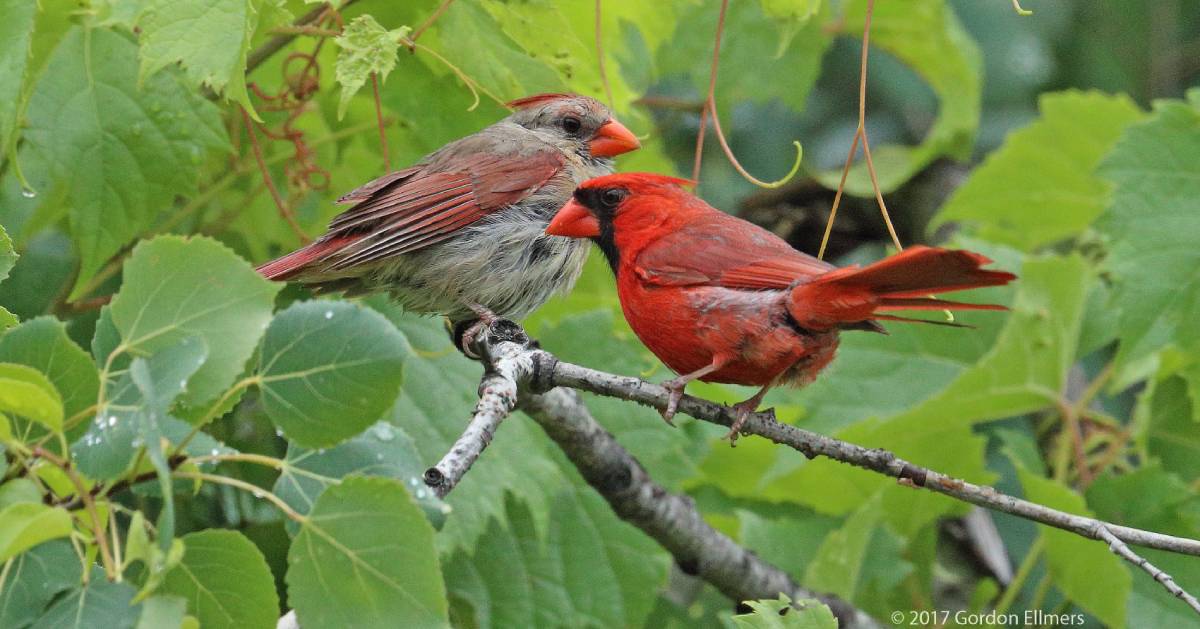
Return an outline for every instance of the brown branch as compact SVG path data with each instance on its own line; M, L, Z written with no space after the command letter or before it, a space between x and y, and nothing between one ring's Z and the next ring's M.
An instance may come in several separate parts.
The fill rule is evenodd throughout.
M278 34L248 54L245 72L247 76L268 59L292 42L299 35L298 31ZM321 21L327 15L327 11L332 10L332 5L327 3L316 7L293 22L292 27L305 27ZM343 0L337 10L345 9L358 0Z
M384 117L381 103L380 94L379 82L377 73L372 73L371 77L374 97L374 101L381 147L385 164L385 172L392 172L389 150L384 123Z
M550 355L531 349L531 340L517 324L499 319L473 346L487 368L480 384L480 400L465 431L439 463L425 472L426 484L440 497L444 497L459 481L488 444L502 420L517 406L520 390L520 408L537 421L573 463L587 482L606 500L620 518L636 526L669 551L683 572L701 577L736 602L776 597L781 591L796 599L816 598L829 605L845 626L874 626L869 617L835 595L819 594L799 587L790 576L708 525L690 497L671 493L652 480L641 465L591 415L577 391L547 386L553 373L538 366L542 356Z
M433 25L447 9L454 0L444 0L425 21L414 30L408 38L411 42L415 43L425 31Z

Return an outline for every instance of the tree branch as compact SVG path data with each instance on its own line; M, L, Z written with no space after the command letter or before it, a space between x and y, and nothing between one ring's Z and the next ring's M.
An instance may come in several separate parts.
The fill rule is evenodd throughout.
M607 501L619 517L642 530L669 551L683 572L701 577L736 602L776 597L781 591L796 599L819 599L830 607L845 627L875 625L869 617L835 595L819 594L800 587L785 573L708 525L689 496L672 494L652 480L641 465L591 415L576 391L552 387L544 377L553 375L553 356L531 348L531 341L518 325L501 319L484 332L474 348L487 368L480 384L480 400L466 429L442 460L424 473L427 485L441 497L446 495L458 482L490 442L501 421L517 406L537 421L573 463L587 482Z
M500 421L517 403L539 422L619 516L641 528L671 552L685 570L691 569L730 596L743 600L766 597L791 590L762 590L795 583L775 580L776 569L705 525L686 497L671 495L651 480L642 468L590 415L576 394L553 387L566 387L632 401L658 409L666 408L669 393L663 387L632 377L619 376L560 361L550 353L532 347L525 333L512 322L502 322L481 334L475 348L489 366L480 388L485 396L496 400L481 401L465 434L436 468L442 473L453 471L456 483L485 448ZM1200 605L1168 575L1131 551L1130 544L1200 557L1200 541L1117 525L1036 504L905 461L886 450L861 446L777 422L772 411L751 414L741 429L743 434L756 435L797 450L809 458L823 456L897 479L903 485L918 487L1107 543L1112 551L1147 572L1172 593L1200 613ZM731 408L685 394L677 409L695 418L728 427L735 421ZM730 562L761 564L732 580ZM522 393L518 402L506 397L515 389ZM495 389L500 380L507 380L501 393ZM467 445L471 435L487 435ZM491 409L500 400L502 414ZM745 584L754 583L753 593Z

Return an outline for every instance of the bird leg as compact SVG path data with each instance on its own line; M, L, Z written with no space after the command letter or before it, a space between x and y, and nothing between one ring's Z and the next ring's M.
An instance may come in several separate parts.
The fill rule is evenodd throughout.
M772 385L769 384L764 386L755 394L750 398L742 402L737 403L732 408L736 411L735 420L730 430L722 439L730 439L731 447L735 446L741 428L751 413L755 412Z
M478 304L466 303L465 305L473 311L477 318L458 334L458 323L455 327L457 345L464 355L473 360L482 358L471 349L479 334L501 318L487 308Z
M670 392L667 407L659 412L668 425L674 426L672 419L676 412L679 402L683 396L686 385L691 381L711 373L721 368L726 361L715 356L709 366L707 366L693 372L685 374L664 382L660 384Z

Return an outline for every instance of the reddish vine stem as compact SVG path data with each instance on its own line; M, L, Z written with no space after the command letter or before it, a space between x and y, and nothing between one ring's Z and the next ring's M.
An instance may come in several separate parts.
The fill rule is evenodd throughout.
M715 35L708 90L704 108L701 115L693 167L693 182L698 183L699 179L707 115L711 114L713 121L713 128L722 150L733 167L741 176L757 186L770 189L780 187L789 180L798 172L802 157L802 150L799 143L795 142L798 151L796 161L789 173L776 182L766 182L758 179L752 175L741 165L729 145L721 129L715 99L715 92L721 43L728 6L728 0L722 0Z
M305 243L311 240L300 227L291 211L286 205L269 172L264 160L262 150L254 130L254 124L245 108L240 108L244 124L251 142L254 156L262 177L282 218L286 221L295 234Z
M433 25L447 9L452 4L453 0L444 0L425 21L414 30L408 38L411 41L415 43L425 31Z
M377 124L385 166L385 170L390 173L392 170L384 120L380 96L380 91L378 77L378 73L371 73L376 115L377 119Z
M595 46L598 63L598 72L603 85L607 101L610 108L614 106L614 99L610 83L607 76L602 35L602 0L595 0L595 21L594 25L595 41Z
M874 5L874 0L867 0L861 49L858 113L858 122L851 147L848 153L819 249L817 258L823 259L836 217L850 169L860 141L861 141L867 167L875 196L891 239L898 250L903 249L885 204L870 150L865 124L866 106L865 102L869 48L869 38Z

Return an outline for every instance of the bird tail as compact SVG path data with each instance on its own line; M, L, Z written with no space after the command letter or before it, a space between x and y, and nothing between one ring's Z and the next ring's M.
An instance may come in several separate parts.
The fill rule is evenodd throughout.
M259 266L256 270L266 279L286 281L294 278L309 270L313 263L329 259L330 255L341 249L354 240L353 237L344 236L317 240L295 251Z
M881 311L911 310L1005 310L1001 305L966 303L933 298L932 294L982 287L1003 285L1017 278L1014 274L980 268L991 263L990 259L971 251L915 246L861 269L856 266L834 270L792 288L788 306L790 314L804 328L820 330L848 327L865 323L869 329L881 329L872 323L879 320L924 321L887 314Z

